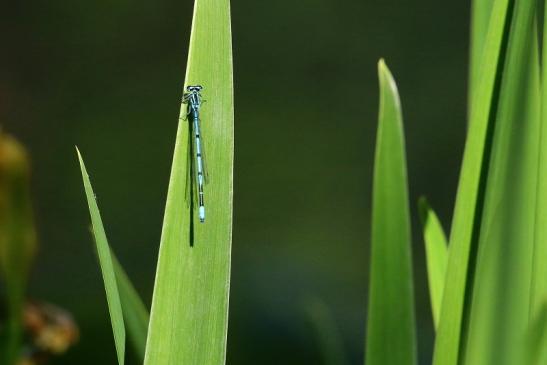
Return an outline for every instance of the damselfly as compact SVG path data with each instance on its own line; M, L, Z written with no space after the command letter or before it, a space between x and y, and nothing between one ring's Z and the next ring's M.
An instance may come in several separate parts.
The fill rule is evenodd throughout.
M197 186L198 215L201 223L205 221L204 186L205 178L202 140L200 132L200 109L202 105L202 98L201 94L202 86L198 85L188 86L182 102L187 104L187 117L189 124L189 133L190 141L189 145L190 155L190 168L189 177L190 207L191 214L193 217L194 205L194 201L193 197L194 191L194 182Z

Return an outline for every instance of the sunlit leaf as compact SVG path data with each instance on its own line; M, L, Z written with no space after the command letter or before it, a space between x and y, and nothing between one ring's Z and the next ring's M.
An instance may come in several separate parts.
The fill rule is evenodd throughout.
M149 314L142 300L122 267L112 252L112 259L116 276L123 314L123 316L129 339L141 363L144 361L147 334L149 319Z
M484 48L484 43L486 38L494 1L494 0L472 0L471 19L470 46L469 89L469 96L468 100L470 105L473 103L472 90L476 89L480 72L480 67L482 63L482 59Z
M532 285L532 315L538 315L538 311L543 308L544 303L547 302L547 200L547 60L547 36L545 22L543 28L543 43L541 94L541 111L539 139L538 183L537 196L537 209L535 219L535 240ZM547 16L542 19L547 23ZM547 14L547 6L545 10Z
M195 4L185 85L203 85L202 96L206 100L201 109L201 131L208 173L208 182L205 186L206 221L199 224L196 211L191 211L186 198L188 169L190 168L188 122L186 118L186 105L181 106L178 131L170 180L157 268L146 351L145 365L162 365L185 364L216 365L225 363L228 315L232 220L233 162L233 95L230 8L228 0L197 0Z
M447 239L438 217L429 205L425 198L421 198L419 202L419 207L421 219L423 227L423 233L426 251L428 277L430 294L430 298L435 328L437 328L439 320L442 301L442 296L445 283L446 269L448 257L448 252Z
M511 19L511 0L496 0L493 6L487 34L484 42L477 88L473 92L473 101L470 113L470 120L451 231L447 271L439 324L434 351L434 365L457 365L460 352L462 328L465 311L464 306L469 282L468 275L471 250L476 244L476 225L481 215L485 179L489 162L489 144L494 126L494 110L497 103L497 93L500 87L499 83L504 57L504 51L507 40L507 26Z
M543 303L532 318L530 325L524 337L524 343L522 347L522 352L520 353L521 359L520 363L531 365L541 365L547 363L547 304Z
M378 69L380 84L380 106L374 172L372 220L371 267L370 276L369 301L367 325L366 365L374 365L399 364L397 365L413 364L417 362L411 247L410 221L404 136L400 103L396 84L384 62L380 60Z
M527 330L530 318L532 269L534 248L539 141L539 96L540 92L538 47L535 20L537 2L523 0L515 3L496 112L496 120L482 216L467 338L465 364L490 364L494 365L515 364L519 342Z
M113 261L110 248L107 239L100 214L86 168L81 155L78 150L78 156L80 163L84 186L89 208L94 236L101 269L112 326L117 354L118 364L123 365L125 356L125 330L122 309Z

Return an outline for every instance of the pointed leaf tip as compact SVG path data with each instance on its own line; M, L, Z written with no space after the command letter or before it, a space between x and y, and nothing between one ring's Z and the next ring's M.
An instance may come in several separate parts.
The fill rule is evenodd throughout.
M380 58L377 65L378 66L378 70L380 71L384 69L385 68L387 68L385 61L383 58Z
M432 315L436 329L438 328L442 302L448 257L448 245L446 235L438 218L425 197L419 197L418 206L426 252L426 258Z
M384 62L380 60L378 64L380 95L380 102L374 166L371 239L371 252L366 351L366 364L372 365L391 364L412 365L416 364L416 342L411 250L411 240L406 161L404 142L404 135L399 98L394 81Z
M98 256L106 294L107 303L111 320L112 327L117 356L119 365L123 365L125 357L125 328L121 303L116 277L109 246L104 228L93 190L82 157L77 150L79 158L85 193L87 199Z
M383 93L381 90L385 88L391 94L392 94L391 98L395 106L400 112L401 106L400 98L398 88L394 77L386 63L384 59L380 59L378 63L378 75L380 84L381 94Z

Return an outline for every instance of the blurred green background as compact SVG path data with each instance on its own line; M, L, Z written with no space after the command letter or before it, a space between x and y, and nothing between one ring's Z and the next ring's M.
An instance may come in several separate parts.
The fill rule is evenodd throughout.
M227 364L320 364L320 351L304 308L313 300L323 301L331 308L351 364L362 364L367 294L371 180L378 102L376 62L384 56L398 82L402 100L407 142L414 242L415 285L421 364L430 363L433 337L422 242L416 208L417 197L425 193L448 229L452 210L465 132L469 13L469 3L457 1L335 0L265 1L240 0L232 2L236 110L233 257ZM66 356L53 360L53 364L115 364L115 353L102 281L88 229L89 218L74 148L78 144L88 165L110 242L146 302L150 301L184 74L192 7L192 1L105 1L87 2L34 0L5 2L0 6L0 124L29 148L33 161L33 193L41 248L31 280L30 296L62 305L73 313L81 329L81 341Z

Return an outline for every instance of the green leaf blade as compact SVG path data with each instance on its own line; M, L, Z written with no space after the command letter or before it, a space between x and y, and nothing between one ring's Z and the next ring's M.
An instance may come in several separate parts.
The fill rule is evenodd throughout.
M488 30L491 15L493 6L494 0L472 0L471 22L470 51L469 85L468 100L470 106L474 100L472 93L476 88L479 81L480 70L484 48L484 44Z
M486 187L485 200L480 232L475 279L473 289L465 357L465 364L515 364L518 354L518 345L527 330L531 316L531 289L534 246L534 226L535 220L539 146L539 60L535 19L536 1L521 1L515 3L497 111L490 166Z
M468 288L469 263L471 249L476 243L476 224L482 208L481 200L489 158L488 144L493 126L492 110L496 102L495 97L499 88L499 78L507 36L507 25L510 20L510 10L511 0L497 0L493 6L486 38L483 46L478 86L472 95L474 100L471 104L470 120L458 189L450 237L449 256L439 324L435 344L433 365L457 365L459 360L466 293Z
M230 7L228 0L196 0L195 5L185 85L199 84L203 86L202 96L206 101L201 109L201 135L207 160L208 182L205 186L206 222L199 223L195 212L191 212L186 198L186 184L189 166L188 147L189 139L185 105L181 105L181 110L162 233L144 365L198 364L203 365L216 365L225 363L228 319L228 306L231 250L233 170L233 94ZM190 241L191 214L195 225L193 247Z
M423 229L423 233L426 251L428 278L432 311L435 328L438 328L442 301L442 297L444 289L448 256L448 245L446 236L439 220L437 216L430 206L425 198L421 198L419 202L419 208Z
M537 315L547 301L547 265L547 167L547 67L547 63L546 59L547 55L547 19L544 15L542 56L541 107L540 132L538 171L537 200L537 206L535 226L535 241L532 286L532 314ZM547 6L545 6L545 14L547 14Z
M123 268L112 252L112 259L120 296L124 321L127 328L129 339L141 364L144 361L146 342L149 320L149 314L147 309Z
M410 244L410 220L408 200L406 162L400 101L395 83L384 62L380 60L379 65L380 93L380 109L374 172L371 261L366 354L366 365L395 364L415 364L417 360L416 347L414 301Z
M100 264L112 326L118 361L118 364L123 365L125 357L125 329L122 309L116 276L110 249L100 214L86 168L81 155L79 151L77 150L79 160L92 223L93 232Z
M547 303L543 302L539 307L533 317L524 339L524 344L522 353L520 354L521 364L531 364L538 365L547 363Z

